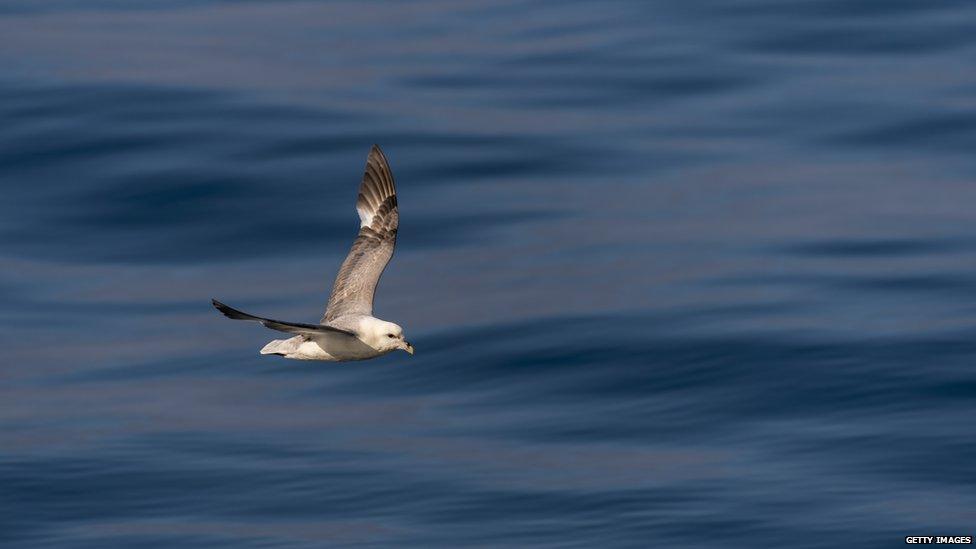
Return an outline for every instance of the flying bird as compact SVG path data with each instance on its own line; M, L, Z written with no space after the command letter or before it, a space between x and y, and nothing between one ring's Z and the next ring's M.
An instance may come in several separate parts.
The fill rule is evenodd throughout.
M213 299L213 306L228 318L259 322L268 328L295 335L291 338L273 340L262 348L260 353L278 355L291 359L306 360L345 361L370 359L401 349L412 355L415 349L404 337L402 328L396 324L372 316L374 294L379 278L393 255L398 227L398 207L393 175L386 158L378 146L374 145L369 154L359 191L356 207L360 220L360 230L336 277L324 315L318 324L286 322L255 316L235 309Z

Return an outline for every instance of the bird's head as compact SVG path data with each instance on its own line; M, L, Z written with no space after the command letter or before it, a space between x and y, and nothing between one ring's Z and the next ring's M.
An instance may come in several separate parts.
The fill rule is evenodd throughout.
M402 350L412 355L414 354L414 346L404 339L403 330L398 324L377 320L370 323L368 330L370 338L370 342L377 350L390 352L396 350Z

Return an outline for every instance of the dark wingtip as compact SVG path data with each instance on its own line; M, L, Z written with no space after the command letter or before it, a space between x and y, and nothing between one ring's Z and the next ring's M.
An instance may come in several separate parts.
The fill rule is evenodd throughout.
M241 319L241 313L238 311L230 307L215 299L212 299L212 305L221 313L228 318L237 319Z
M373 144L371 148L369 156L372 157L378 157L383 164L388 164L385 155L382 150L378 144Z

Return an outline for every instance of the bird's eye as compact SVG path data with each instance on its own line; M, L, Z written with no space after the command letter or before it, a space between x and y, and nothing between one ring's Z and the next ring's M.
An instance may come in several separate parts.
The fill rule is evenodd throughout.
M393 335L395 334L387 334L387 337L392 338L396 337Z

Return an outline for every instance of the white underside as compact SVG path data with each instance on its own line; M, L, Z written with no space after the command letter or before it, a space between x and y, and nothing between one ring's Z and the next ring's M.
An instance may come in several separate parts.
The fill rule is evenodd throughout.
M303 336L296 336L289 339L271 341L260 350L261 354L275 354L291 359L299 360L344 361L364 360L386 354L391 351L378 351L359 340L346 336L333 336L325 335L311 340Z

